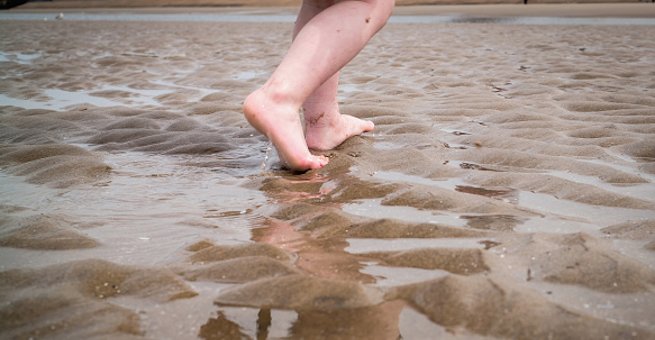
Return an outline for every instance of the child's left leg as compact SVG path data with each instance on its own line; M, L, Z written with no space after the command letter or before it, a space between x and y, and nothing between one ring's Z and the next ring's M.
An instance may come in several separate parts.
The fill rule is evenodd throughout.
M329 150L335 148L349 138L374 129L374 124L370 121L362 120L349 115L341 114L339 110L337 98L337 91L339 74L337 73L314 92L303 104L306 128L305 136L308 147L312 149L321 150Z
M303 105L305 121L305 138L309 148L317 150L331 150L349 138L374 129L374 123L366 121L347 115L340 114L337 98L337 91L339 80L339 73L337 72L312 93L306 100ZM329 0L322 2L314 2L304 1L295 24L294 37L311 18L333 3Z

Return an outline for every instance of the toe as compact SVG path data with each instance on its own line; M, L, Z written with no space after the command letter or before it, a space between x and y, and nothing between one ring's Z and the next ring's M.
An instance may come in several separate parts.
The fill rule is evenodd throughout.
M329 163L329 159L326 157L321 155L319 156L313 156L314 158L312 169L318 169L323 167Z
M363 132L367 132L375 130L374 129L374 123L371 121L363 121Z

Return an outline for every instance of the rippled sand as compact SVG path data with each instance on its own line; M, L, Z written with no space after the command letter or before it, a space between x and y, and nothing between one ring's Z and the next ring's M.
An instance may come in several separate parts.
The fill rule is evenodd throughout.
M654 338L655 334L655 75L653 26L547 26L480 24L389 24L342 73L341 111L375 121L376 132L352 139L333 152L327 168L297 176L281 170L265 139L249 127L239 111L244 96L263 82L280 59L291 31L290 23L63 22L0 22L0 143L0 333L3 338L242 338L486 338Z

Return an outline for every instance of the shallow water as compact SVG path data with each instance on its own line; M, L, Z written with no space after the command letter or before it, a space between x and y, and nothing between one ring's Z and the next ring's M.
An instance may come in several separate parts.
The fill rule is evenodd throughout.
M93 228L84 231L87 236L103 240L103 246L94 253L71 251L60 257L45 257L20 250L2 248L3 268L33 266L38 267L58 262L89 257L110 258L119 264L150 265L165 263L172 260L161 255L179 252L181 245L192 242L200 237L213 240L221 244L237 244L250 241L250 227L263 217L260 208L267 212L269 200L259 191L246 189L239 185L247 180L247 176L238 177L217 169L183 165L189 162L203 162L203 157L183 157L152 155L145 156L139 152L104 153L104 160L113 169L111 179L99 182L89 187L63 191L45 189L39 186L23 182L19 177L3 175L0 206L24 206L42 214L74 216L81 221L92 221Z

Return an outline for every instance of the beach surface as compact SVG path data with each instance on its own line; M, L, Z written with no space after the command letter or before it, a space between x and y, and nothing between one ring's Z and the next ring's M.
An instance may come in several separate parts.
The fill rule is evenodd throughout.
M593 21L596 17L637 19L649 15L599 15L586 21L500 21L459 12L426 14L421 8L406 7L399 13L341 73L340 111L374 121L377 129L324 154L331 158L326 168L296 175L282 169L268 141L248 125L241 112L242 99L266 80L285 52L292 29L289 9L246 10L214 9L215 21L193 22L156 16L87 19L69 11L58 21L51 12L37 12L44 18L0 16L0 289L0 338L109 338L242 339L289 338L424 339L428 338L603 339L655 339L655 59L655 26L649 21ZM561 5L534 16L560 18L570 5Z

